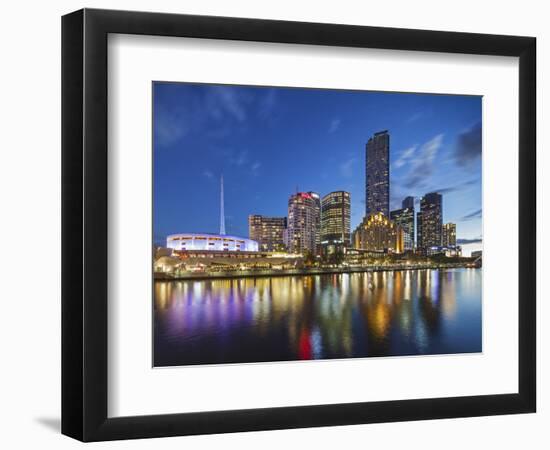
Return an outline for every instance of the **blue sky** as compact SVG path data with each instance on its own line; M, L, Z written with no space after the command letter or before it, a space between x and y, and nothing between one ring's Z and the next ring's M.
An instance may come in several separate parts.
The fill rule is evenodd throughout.
M390 208L399 208L403 198L410 195L418 198L428 192L437 191L443 194L443 222L457 222L457 236L467 256L472 250L481 249L481 97L289 88L249 87L157 82L153 84L154 168L154 240L161 244L167 234L179 232L219 232L219 180L222 173L225 181L226 230L228 234L248 236L248 214L286 216L288 196L295 191L315 191L322 195L335 190L348 190L352 197L352 230L361 220L365 211L365 143L375 132L388 129L390 136Z

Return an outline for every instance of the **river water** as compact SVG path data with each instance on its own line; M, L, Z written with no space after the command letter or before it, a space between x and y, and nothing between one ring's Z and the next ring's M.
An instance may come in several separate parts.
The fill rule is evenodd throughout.
M463 269L395 271L368 273L269 277L191 281L157 281L154 285L154 366L165 366L344 358L359 357L468 353L482 351L482 310L481 305L482 269Z

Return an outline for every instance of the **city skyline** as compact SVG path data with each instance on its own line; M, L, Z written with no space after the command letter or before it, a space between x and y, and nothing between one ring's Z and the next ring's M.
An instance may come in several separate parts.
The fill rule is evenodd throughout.
M481 248L481 99L477 97L280 88L271 88L154 83L155 212L154 217L154 241L162 242L166 235L184 231L215 231L220 220L217 205L220 176L225 178L227 233L247 237L249 215L287 216L288 198L297 191L314 191L322 197L334 191L351 192L351 229L355 228L363 219L365 208L365 147L369 139L382 129L391 133L389 210L400 209L404 199L413 195L416 199L415 210L420 211L419 198L433 191L443 194L443 221L457 223L457 244L464 248L466 254ZM331 105L331 111L323 111L323 106ZM406 115L399 123L395 115ZM388 123L394 127L377 124Z

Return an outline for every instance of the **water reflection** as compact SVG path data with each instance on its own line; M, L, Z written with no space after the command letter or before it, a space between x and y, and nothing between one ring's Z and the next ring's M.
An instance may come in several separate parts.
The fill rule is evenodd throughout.
M473 352L481 352L481 271L477 269L450 269L259 278L189 281L156 282L154 287L155 331L154 366L337 358Z

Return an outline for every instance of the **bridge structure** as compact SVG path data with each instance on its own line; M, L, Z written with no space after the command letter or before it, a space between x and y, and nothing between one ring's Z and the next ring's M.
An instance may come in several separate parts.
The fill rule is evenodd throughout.
M478 256L473 262L474 263L476 267L481 267L482 263L482 255Z

